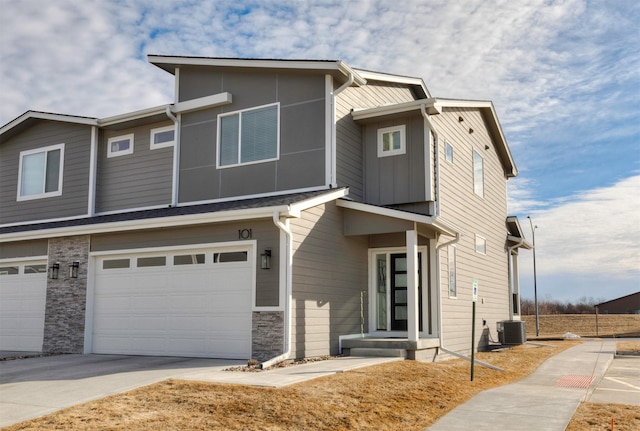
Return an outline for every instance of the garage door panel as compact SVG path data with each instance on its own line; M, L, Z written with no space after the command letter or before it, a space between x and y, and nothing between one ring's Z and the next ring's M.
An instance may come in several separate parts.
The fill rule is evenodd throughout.
M166 256L167 265L160 267L136 267L139 255L113 256L108 259L130 259L133 268L112 270L98 270L96 274L94 316L93 351L97 353L110 353L189 356L231 358L249 358L251 349L251 297L253 278L253 266L252 262L214 263L212 257L215 250L211 249L207 254L206 263L172 266L174 260L170 252ZM103 268L99 261L96 268Z
M18 271L9 275L0 275L0 350L37 351L41 351L44 337L44 319L45 313L47 276L46 272L29 273L29 268L35 265L47 267L45 262L17 262L10 265Z

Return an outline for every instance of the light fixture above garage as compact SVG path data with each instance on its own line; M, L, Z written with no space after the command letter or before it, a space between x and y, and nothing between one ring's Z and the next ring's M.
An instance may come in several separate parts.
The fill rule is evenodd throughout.
M53 263L49 269L49 277L52 279L58 279L60 265L57 263Z
M266 249L261 255L261 268L264 269L270 269L271 263L271 251L270 249Z
M69 277L72 278L78 278L79 262L76 261L69 265Z

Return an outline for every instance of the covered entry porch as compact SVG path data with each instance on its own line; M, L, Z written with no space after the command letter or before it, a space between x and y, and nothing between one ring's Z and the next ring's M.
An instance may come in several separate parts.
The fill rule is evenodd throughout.
M361 334L345 334L340 337L340 348L344 354L402 356L411 359L425 359L435 356L439 342L441 323L440 306L438 248L457 240L458 236L454 229L439 222L430 216L339 199L338 206L344 208L344 236L367 236L369 240L367 293L363 303L363 321Z

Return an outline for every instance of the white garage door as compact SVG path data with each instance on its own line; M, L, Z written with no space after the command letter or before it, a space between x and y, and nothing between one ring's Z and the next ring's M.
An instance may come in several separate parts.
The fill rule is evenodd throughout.
M29 351L41 351L43 344L45 309L46 300L47 270L46 261L10 262L3 261L0 265L0 350Z
M253 256L249 249L208 249L97 257L93 315L93 353L154 355L248 359L251 352L251 302L253 279Z

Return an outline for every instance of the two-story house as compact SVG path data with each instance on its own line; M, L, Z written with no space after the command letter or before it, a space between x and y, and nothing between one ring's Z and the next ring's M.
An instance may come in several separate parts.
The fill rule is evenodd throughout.
M495 338L496 321L519 319L517 249L528 246L516 218L507 216L506 181L518 173L491 102L433 98L421 79L355 69L340 61L274 60L149 56L149 62L175 76L175 103L106 118L93 118L29 111L0 128L0 350L180 356L254 359L269 363L284 359L334 354L364 346L354 342L394 340L410 358L432 358L445 351L470 352L472 288L477 287L477 334L473 344L480 348Z

